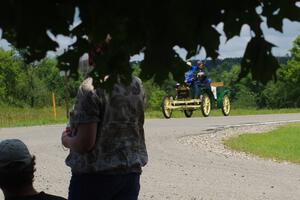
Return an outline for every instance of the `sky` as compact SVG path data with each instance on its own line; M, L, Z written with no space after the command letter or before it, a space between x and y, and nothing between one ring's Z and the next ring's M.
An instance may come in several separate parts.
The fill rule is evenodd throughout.
M276 56L284 56L288 54L292 46L292 42L300 33L300 23L296 22L292 22L286 19L283 22L283 34L273 29L268 28L265 22L261 24L262 29L265 35L266 40L276 45L272 50L273 54ZM223 25L221 22L216 28L219 33L221 34L220 39L221 43L219 47L219 58L238 57L242 57L244 53L247 43L251 38L249 26L245 25L243 26L239 36L235 36L235 37L227 41L223 31ZM65 48L76 40L75 38L71 38L61 35L54 36L48 33L49 37L58 42L60 46L57 52L62 53ZM199 54L191 58L186 58L187 53L185 49L175 46L174 49L179 55L183 60L192 59L205 59L206 56L205 51L202 47ZM2 39L2 31L0 27L0 47L5 49L9 49L10 44L4 39ZM76 9L73 26L80 24L79 12ZM131 61L143 59L143 54L131 56ZM56 52L48 52L48 56L54 56Z
M269 29L266 24L267 23L262 23L261 27L265 35L265 39L270 42L277 46L272 49L272 53L276 56L285 56L289 53L289 49L291 49L293 40L300 34L300 23L296 22L292 22L285 19L283 22L283 33L279 32L274 29ZM221 22L216 28L221 35L220 38L219 54L220 54L218 58L224 59L230 57L242 57L244 53L246 46L248 42L251 38L250 29L248 25L243 26L239 36L235 36L235 37L227 41L225 35L223 31L223 25ZM190 58L186 58L187 52L185 49L175 46L174 49L179 55L183 60L191 59L195 59L199 60L205 59L206 55L205 51L202 47L199 54ZM140 60L143 58L143 54L132 56L131 60Z

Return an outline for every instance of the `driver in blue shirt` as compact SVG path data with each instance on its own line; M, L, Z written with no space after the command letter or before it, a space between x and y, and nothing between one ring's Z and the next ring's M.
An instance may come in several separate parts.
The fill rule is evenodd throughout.
M197 64L192 64L191 62L187 62L187 65L191 67L190 68L185 74L185 82L186 84L194 89L194 96L191 98L199 98L200 94L200 89L201 85L203 85L207 88L210 89L210 83L211 83L210 79L208 79L206 74L204 70L204 64L200 61L198 61Z
M201 61L199 62L198 63L198 68L197 79L199 79L201 85L203 85L208 89L210 90L211 88L210 83L211 85L211 81L208 77L207 74L204 69L204 65Z

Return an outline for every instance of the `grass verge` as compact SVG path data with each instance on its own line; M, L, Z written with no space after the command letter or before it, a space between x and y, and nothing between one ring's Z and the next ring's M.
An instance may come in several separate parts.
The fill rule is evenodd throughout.
M300 108L296 108L278 109L258 109L252 108L246 109L236 108L232 108L230 115L230 116L249 115L253 115L272 114L279 114L296 113L300 113ZM162 111L158 110L147 110L145 113L146 118L164 118ZM185 117L184 113L180 111L173 111L171 118L176 118ZM211 111L210 116L223 116L221 109L214 109L212 110ZM195 110L192 116L193 117L202 117L202 114L200 110Z
M25 126L40 125L51 124L66 123L67 121L65 109L61 107L58 107L56 113L57 111L56 120L54 117L53 111L51 107L45 108L24 108L4 107L0 107L0 127L8 127Z
M266 133L256 134L245 134L235 137L224 140L224 144L229 148L234 150L241 151L259 156L265 158L270 158L275 160L284 161L288 161L300 164L300 123L294 123L292 124L284 125L275 130Z
M8 127L25 126L40 125L53 124L66 123L67 121L66 115L64 107L57 107L57 116L55 120L54 117L52 107L44 108L24 108L4 107L0 107L0 127ZM300 108L296 109L277 109L273 110L261 109L260 110L256 109L234 109L234 107L230 115L234 116L235 115L255 115L259 114L290 113L300 113ZM151 111L153 110L148 110L144 113L146 118L164 118L162 112L159 110ZM183 112L179 111L174 111L171 118L180 118L185 117ZM222 113L220 109L216 110L212 110L210 116L222 116ZM192 117L202 117L201 111L199 110L194 112Z

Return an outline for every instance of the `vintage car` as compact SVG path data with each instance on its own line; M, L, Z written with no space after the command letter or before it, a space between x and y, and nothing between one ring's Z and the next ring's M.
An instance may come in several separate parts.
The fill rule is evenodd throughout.
M216 108L221 109L224 116L228 116L230 112L230 105L229 90L225 88L223 82L212 82L210 90L204 86L200 87L200 96L195 99L194 94L193 88L191 88L186 84L176 84L176 97L170 96L165 96L162 101L162 111L165 118L170 118L173 110L179 110L183 111L186 117L191 117L194 111L201 110L204 117L208 117L212 108Z

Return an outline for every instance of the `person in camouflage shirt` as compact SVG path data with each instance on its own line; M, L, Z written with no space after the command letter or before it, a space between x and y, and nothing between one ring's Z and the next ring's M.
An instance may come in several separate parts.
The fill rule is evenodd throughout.
M72 173L69 190L69 199L87 199L137 199L140 186L139 181L142 168L148 162L148 157L145 142L144 130L143 126L144 122L144 92L141 80L133 76L131 84L127 86L120 83L115 84L112 91L108 93L104 90L100 88L94 89L92 82L92 78L86 78L79 88L74 108L70 115L70 128L63 132L62 137L62 144L71 150L66 160L66 164L71 167Z

